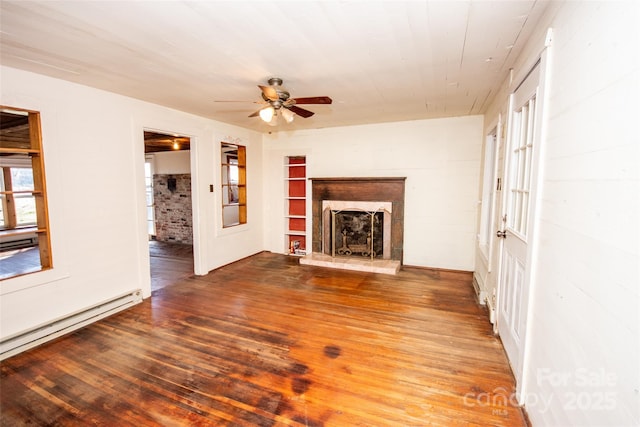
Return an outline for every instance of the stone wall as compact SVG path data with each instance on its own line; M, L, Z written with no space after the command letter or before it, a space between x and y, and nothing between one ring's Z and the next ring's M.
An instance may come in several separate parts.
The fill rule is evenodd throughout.
M192 222L191 178L190 174L156 174L153 178L154 200L155 208L156 230L156 240L161 241L188 244L192 244L192 239L193 233Z

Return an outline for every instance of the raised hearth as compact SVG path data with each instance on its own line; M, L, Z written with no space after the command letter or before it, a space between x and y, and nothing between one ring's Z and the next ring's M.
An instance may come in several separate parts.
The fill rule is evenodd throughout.
M395 260L375 259L352 257L334 257L319 253L313 253L300 258L300 264L356 271L395 275L401 267L400 261Z

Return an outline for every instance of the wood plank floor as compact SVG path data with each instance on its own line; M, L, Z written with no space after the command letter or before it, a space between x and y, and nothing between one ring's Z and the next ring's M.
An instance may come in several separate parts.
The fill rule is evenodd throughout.
M188 276L153 291L153 296L141 304L57 340L4 361L1 365L0 402L2 426L34 425L173 426L427 426L526 426L522 411L510 403L514 381L499 340L494 337L484 309L475 303L469 275L405 268L396 276L344 271L299 265L297 258L263 252L200 277Z
M152 291L156 290L175 283L194 274L193 261L193 249L192 245L162 242L153 240L149 242L149 249L151 269L151 285Z

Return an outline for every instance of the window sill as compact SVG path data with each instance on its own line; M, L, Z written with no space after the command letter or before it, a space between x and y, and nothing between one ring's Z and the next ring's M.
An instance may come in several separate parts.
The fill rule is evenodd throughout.
M250 228L249 223L239 224L230 225L219 228L217 232L217 236L222 237L239 233L246 232Z
M0 289L0 295L2 296L22 291L29 288L36 287L53 282L69 278L70 274L64 272L59 269L50 268L48 269L34 272L5 279L1 282Z

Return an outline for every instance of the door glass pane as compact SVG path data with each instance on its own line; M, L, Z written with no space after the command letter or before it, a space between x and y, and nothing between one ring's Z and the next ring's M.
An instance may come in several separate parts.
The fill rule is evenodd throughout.
M522 198L522 208L523 212L528 212L529 204L529 194L528 192L524 192ZM523 215L519 230L520 230L522 234L526 235L526 232L528 224L528 215Z
M518 182L517 186L520 190L524 188L526 167L525 168L526 160L526 148L521 147L518 152L518 158L519 162L518 167Z
M531 182L531 176L532 140L533 136L535 107L535 98L531 98L522 106L520 110L514 112L512 123L512 139L513 147L511 150L511 184L510 195L511 199L508 205L510 210L508 213L508 224L512 229L524 237L526 237L527 233L529 206L529 194Z
M514 204L515 208L514 215L513 215L515 219L514 224L514 229L518 231L520 230L522 217L521 202L521 197L522 193L516 189L515 193L515 197Z
M154 203L153 186L153 170L152 163L153 159L149 157L145 161L145 193L146 199L147 215L148 233L151 237L156 235L155 224L155 207Z

